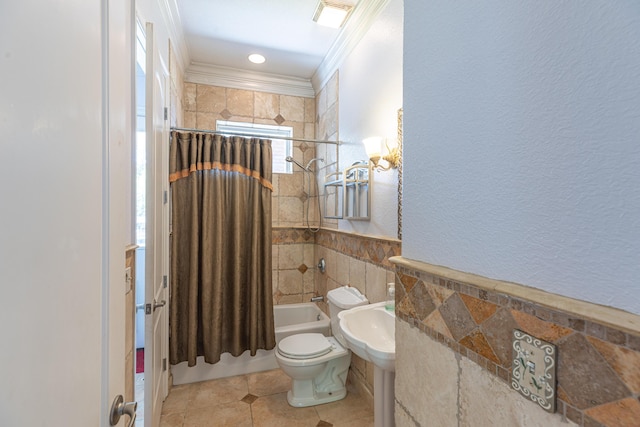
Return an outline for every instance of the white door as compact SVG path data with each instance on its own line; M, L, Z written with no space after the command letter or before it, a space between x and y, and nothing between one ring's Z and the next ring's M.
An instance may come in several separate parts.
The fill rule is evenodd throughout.
M87 0L79 2L44 2L40 0L2 1L0 8L0 144L0 225L0 264L2 295L0 299L0 380L0 426L109 426L109 409L115 396L124 393L125 246L129 243L130 200L131 84L130 8L127 0ZM123 427L129 418L123 417L118 425Z
M146 133L147 139L146 242L145 320L145 427L157 427L160 422L161 406L168 392L168 229L168 121L165 117L168 79L168 72L160 57L152 23L146 23Z

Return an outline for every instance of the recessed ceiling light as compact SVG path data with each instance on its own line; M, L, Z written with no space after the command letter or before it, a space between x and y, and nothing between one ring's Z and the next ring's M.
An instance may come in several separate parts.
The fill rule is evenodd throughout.
M316 22L320 25L336 28L340 28L351 11L352 7L351 5L339 4L324 0L320 0L316 9L313 19Z
M256 64L261 64L265 62L266 60L264 56L260 54L252 54L248 56L249 61Z

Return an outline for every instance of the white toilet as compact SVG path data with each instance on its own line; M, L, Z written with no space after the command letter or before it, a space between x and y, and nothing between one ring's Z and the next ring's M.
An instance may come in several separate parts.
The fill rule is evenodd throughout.
M338 326L338 312L361 305L368 304L368 300L356 288L344 286L327 292L327 297L330 313L332 337L326 337L319 333L307 333L292 335L283 339L278 343L275 355L278 364L283 371L292 378L292 388L287 395L288 402L291 406L300 407L312 406L339 400L346 396L346 389L345 385L351 358L351 353L348 349Z

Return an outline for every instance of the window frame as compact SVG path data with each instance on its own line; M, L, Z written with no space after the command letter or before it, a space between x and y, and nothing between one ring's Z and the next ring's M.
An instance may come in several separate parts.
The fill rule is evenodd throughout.
M225 134L232 136L236 136L240 135L248 137L268 138L272 140L272 172L289 174L293 173L292 163L285 160L287 156L292 156L293 150L292 139L277 139L278 136L285 138L293 138L293 127L289 126L272 125L222 120L216 120L216 131ZM284 154L280 160L278 153L282 153L284 150Z

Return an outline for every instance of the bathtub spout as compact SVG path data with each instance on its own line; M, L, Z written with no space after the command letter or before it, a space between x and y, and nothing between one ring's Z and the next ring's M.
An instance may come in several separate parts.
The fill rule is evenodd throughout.
M311 302L323 302L324 300L324 296L315 296L310 299Z

